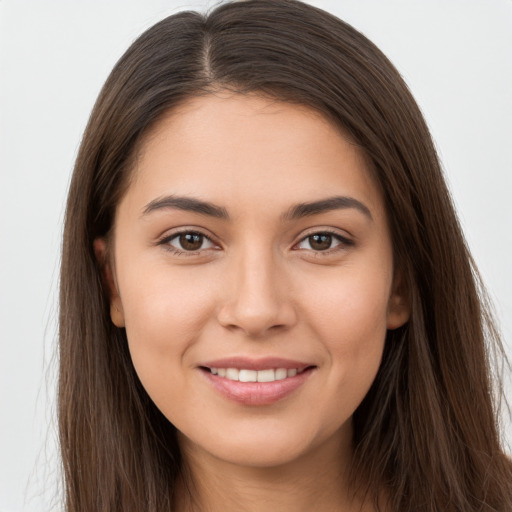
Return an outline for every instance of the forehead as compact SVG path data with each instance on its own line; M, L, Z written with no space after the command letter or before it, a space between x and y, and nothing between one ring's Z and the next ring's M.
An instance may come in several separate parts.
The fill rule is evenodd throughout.
M234 209L257 205L267 210L271 205L283 209L292 203L316 200L335 195L348 195L370 204L373 210L383 210L381 195L362 150L339 129L318 112L310 108L253 95L218 93L191 99L169 113L154 126L143 142L134 168L134 178L127 195L141 207L157 197L168 194L191 195Z

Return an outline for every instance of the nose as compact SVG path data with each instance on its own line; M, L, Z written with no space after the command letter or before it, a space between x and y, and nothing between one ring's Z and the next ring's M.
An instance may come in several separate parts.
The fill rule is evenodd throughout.
M264 255L260 252L256 253L240 255L231 268L226 279L225 299L218 309L218 320L221 325L231 330L240 330L247 336L255 338L264 336L273 331L283 330L295 324L297 318L291 295L291 290L284 273L276 265L271 254Z

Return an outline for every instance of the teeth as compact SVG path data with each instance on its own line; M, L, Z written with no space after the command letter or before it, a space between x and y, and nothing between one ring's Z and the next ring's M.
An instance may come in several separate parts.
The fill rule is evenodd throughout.
M227 368L226 371L226 378L232 380L238 381L239 379L239 370L234 368Z
M275 379L275 371L272 369L268 369L266 370L261 370L257 372L257 378L258 382L273 382Z
M258 372L253 370L247 370L243 369L239 371L239 380L242 382L257 382L257 376Z
M236 381L245 382L272 382L278 380L283 380L290 377L293 377L299 373L298 369L287 369L283 368L259 370L260 371L246 369L226 368L210 368L211 373L214 375Z
M286 378L287 376L287 370L283 368L277 368L275 372L275 380L282 380Z

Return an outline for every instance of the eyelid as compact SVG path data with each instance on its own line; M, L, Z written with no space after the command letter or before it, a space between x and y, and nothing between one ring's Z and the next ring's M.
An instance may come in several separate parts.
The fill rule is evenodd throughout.
M156 240L156 245L160 245L171 252L177 254L196 255L202 252L212 249L219 248L219 244L215 242L212 236L205 233L203 229L191 226L186 226L167 231ZM190 251L172 246L169 242L184 234L196 234L202 236L212 244L212 247L205 248L194 251Z
M308 251L320 256L323 255L328 255L340 250L346 249L347 247L355 245L354 240L350 236L344 235L338 231L332 228L312 228L309 232L303 233L300 239L292 246L295 248L310 237L316 235L327 234L339 241L339 244L331 248L325 250L303 249L295 249L301 251Z

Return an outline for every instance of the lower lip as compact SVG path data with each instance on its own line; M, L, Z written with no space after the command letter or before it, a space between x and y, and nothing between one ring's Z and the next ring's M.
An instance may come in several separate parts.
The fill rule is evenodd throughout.
M246 405L258 406L261 405L269 405L281 400L293 393L296 390L306 381L311 374L314 368L310 367L292 377L271 382L243 382L231 380L214 374L204 369L200 369L214 388L222 395L230 400Z

